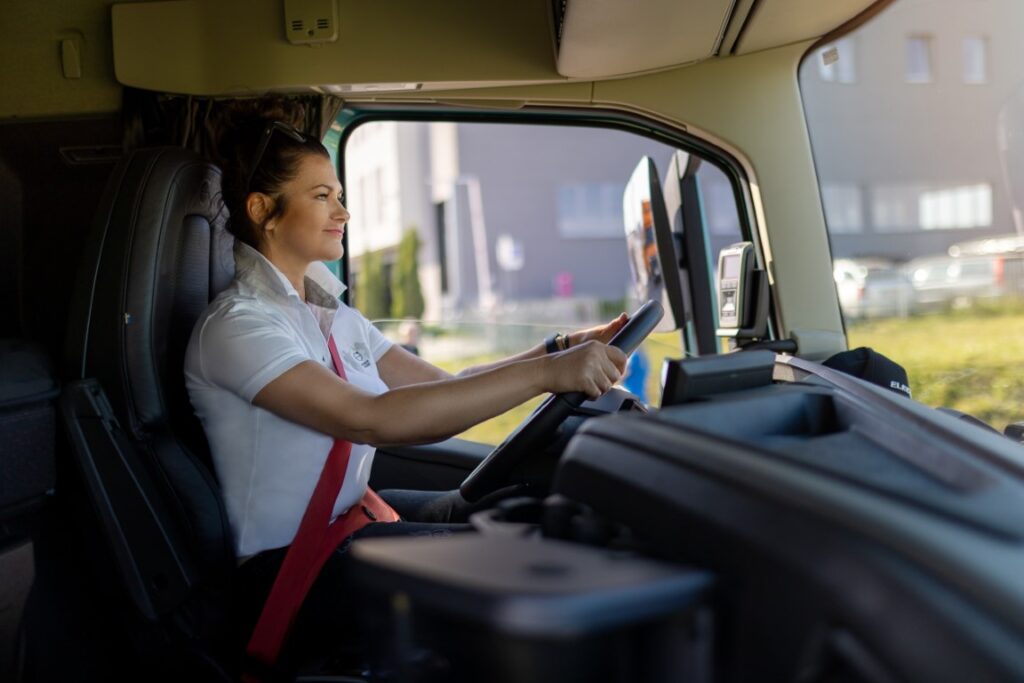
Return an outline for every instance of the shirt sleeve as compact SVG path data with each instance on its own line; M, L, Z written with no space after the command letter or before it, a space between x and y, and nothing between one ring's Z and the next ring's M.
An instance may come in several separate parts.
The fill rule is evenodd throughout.
M250 403L262 388L291 368L309 359L300 346L285 329L271 319L254 311L229 311L206 319L200 332L199 346L201 371L206 380L241 397Z
M368 323L368 331L369 345L375 364L394 344L384 336L372 323Z
M393 346L393 343L389 340L360 312L355 308L350 309L357 315L362 324L370 352L375 363Z

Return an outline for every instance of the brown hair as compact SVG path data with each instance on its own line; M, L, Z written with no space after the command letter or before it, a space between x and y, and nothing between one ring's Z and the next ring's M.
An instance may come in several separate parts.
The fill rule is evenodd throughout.
M264 132L273 121L282 121L290 125L296 123L295 117L283 112L253 112L237 111L232 113L231 122L224 125L218 149L220 165L223 171L222 192L225 205L230 213L227 228L234 237L253 247L258 248L265 222L280 215L286 210L285 198L281 192L282 186L297 175L300 162L307 155L319 155L330 158L328 151L318 139L305 134L301 143L285 133L274 131L260 159L254 159ZM251 192L261 192L274 198L274 210L262 224L256 224L250 218L246 209L246 199ZM247 188L246 183L251 173L252 179Z

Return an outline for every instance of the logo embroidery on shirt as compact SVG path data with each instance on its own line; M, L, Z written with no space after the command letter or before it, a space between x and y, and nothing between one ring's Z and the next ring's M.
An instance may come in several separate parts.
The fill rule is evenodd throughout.
M371 364L371 355L367 346L362 343L355 343L350 350L350 354L355 361L355 364L362 366L364 368L369 368Z

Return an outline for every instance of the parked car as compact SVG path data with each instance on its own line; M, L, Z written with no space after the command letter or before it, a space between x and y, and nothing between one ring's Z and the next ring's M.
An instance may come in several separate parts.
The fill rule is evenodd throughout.
M913 312L914 288L906 274L893 262L877 259L837 259L832 266L841 310L847 320L887 317L905 317Z
M1024 294L1024 258L1017 254L992 254L956 257L950 256L924 257L910 261L904 267L904 271L912 284L914 292L914 307L923 311L966 307L978 302L989 302Z

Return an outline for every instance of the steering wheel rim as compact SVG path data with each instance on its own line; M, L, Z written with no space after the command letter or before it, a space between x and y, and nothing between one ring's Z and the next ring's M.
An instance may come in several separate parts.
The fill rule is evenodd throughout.
M532 413L467 476L460 487L460 493L465 500L473 502L498 489L506 483L508 474L531 452L549 438L563 421L580 405L586 400L586 396L578 392L558 394L552 394ZM665 312L659 300L649 300L637 310L609 343L629 354L654 330Z

